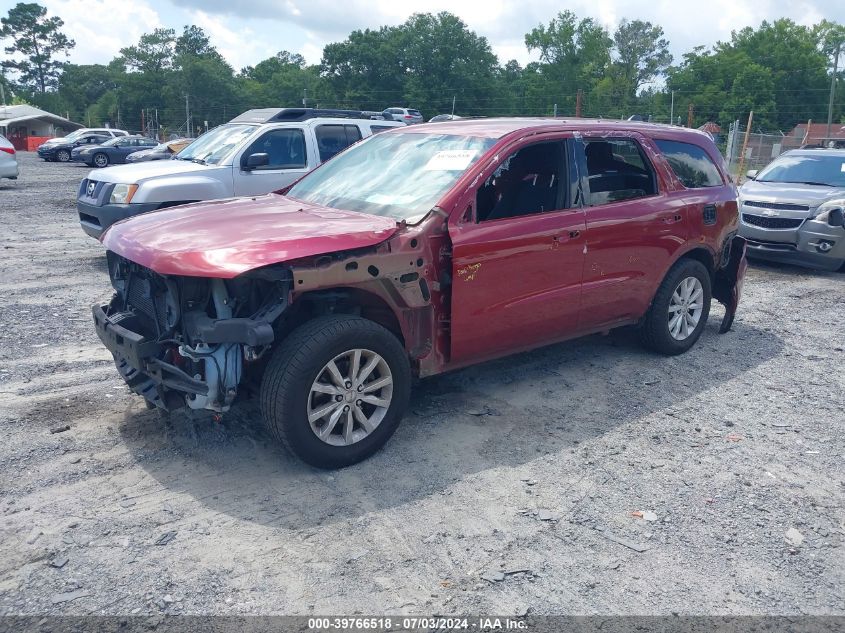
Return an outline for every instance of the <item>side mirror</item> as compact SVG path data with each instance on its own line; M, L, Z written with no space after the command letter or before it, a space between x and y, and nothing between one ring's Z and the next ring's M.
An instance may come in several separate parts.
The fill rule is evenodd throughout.
M260 167L269 165L269 154L265 153L254 153L249 155L244 166L246 170L252 170Z
M845 213L842 208L836 208L829 212L828 220L828 224L832 226L839 226L845 228Z
M748 178L752 180L756 179L757 174L759 173L758 170L748 170L746 174L747 178Z

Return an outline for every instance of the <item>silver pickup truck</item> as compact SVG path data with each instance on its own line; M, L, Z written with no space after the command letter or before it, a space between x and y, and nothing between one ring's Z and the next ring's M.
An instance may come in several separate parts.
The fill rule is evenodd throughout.
M82 230L97 239L112 223L141 213L193 202L241 196L265 194L285 187L350 145L375 133L404 125L400 122L368 119L363 113L355 111L296 108L273 108L247 111L229 122L205 133L169 160L123 165L93 171L80 183L77 204Z

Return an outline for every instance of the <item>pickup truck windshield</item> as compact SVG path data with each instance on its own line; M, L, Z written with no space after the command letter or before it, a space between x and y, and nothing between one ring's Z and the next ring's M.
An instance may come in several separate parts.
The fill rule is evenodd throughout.
M470 166L474 163L495 143L493 139L437 134L403 133L383 133L367 139L334 158L319 169L306 176L290 189L287 195L299 201L404 220L412 223L422 219Z
M232 124L224 124L202 135L176 155L176 158L206 164L217 164L246 139L256 129L256 125Z
M845 158L841 155L825 155L823 150L817 150L818 153L811 155L786 155L777 159L759 173L755 179L758 182L814 184L823 186L838 187L845 187Z

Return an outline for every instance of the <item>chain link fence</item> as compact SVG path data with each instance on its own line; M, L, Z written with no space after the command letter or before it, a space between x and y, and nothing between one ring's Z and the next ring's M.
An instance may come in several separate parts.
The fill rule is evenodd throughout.
M752 129L745 147L745 158L742 171L759 170L763 168L785 151L801 147L803 139L785 135L781 132L768 132L756 131ZM745 142L746 126L741 125L739 121L735 121L730 126L724 155L732 175L740 182L744 179L744 174L739 174L743 148Z

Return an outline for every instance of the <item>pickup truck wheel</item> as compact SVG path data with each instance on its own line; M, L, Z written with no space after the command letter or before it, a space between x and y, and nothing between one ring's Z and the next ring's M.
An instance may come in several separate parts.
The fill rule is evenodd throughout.
M70 152L66 150L59 150L56 154L56 159L60 162L68 162L71 157Z
M640 330L641 338L646 347L663 354L672 355L683 353L693 346L700 336L705 326L709 314L711 299L711 282L709 272L700 261L689 259L682 259L672 267L660 285Z
M362 461L383 446L395 431L407 407L411 378L407 354L398 339L385 328L369 320L352 316L328 316L315 319L293 331L275 351L265 371L260 389L260 400L263 417L270 431L287 449L307 463L322 468L339 468Z
M109 162L109 157L105 154L100 152L93 156L93 163L96 167L101 168L108 166Z

